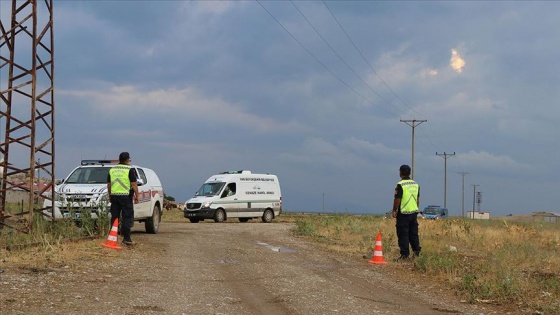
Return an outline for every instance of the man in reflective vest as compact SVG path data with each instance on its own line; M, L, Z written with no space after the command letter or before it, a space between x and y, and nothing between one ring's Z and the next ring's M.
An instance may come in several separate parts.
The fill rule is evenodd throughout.
M396 184L392 214L393 218L396 218L396 229L400 251L400 257L396 261L408 260L410 253L409 244L415 256L419 256L421 250L418 232L418 223L417 218L419 206L419 185L414 181L410 179L411 169L409 165L402 165L399 170L401 180Z
M134 203L138 203L139 196L137 182L137 176L135 170L130 166L131 160L128 152L122 152L119 156L119 163L110 169L107 182L107 188L109 193L111 205L110 209L111 213L111 226L113 226L114 220L122 216L121 225L121 233L123 236L123 244L128 245L133 245L131 238L131 230L134 220L133 197Z

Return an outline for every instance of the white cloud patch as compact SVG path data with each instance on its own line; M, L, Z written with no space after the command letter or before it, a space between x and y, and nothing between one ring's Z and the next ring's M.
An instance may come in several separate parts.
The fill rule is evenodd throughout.
M379 57L376 63L378 68L377 72L381 78L392 86L396 87L404 84L415 78L419 74L425 72L426 67L423 62L413 57L408 57L404 52L409 48L409 44L402 44L398 50L386 52ZM369 81L373 82L378 86L380 83L380 79L376 74L372 73L370 75Z
M299 153L288 153L281 156L283 160L303 166L314 168L322 168L326 167L333 170L340 171L354 169L363 169L368 166L368 162L347 150L339 144L331 143L322 138L312 137L304 141L303 146Z
M457 155L465 166L470 169L486 172L495 173L519 173L525 171L529 171L534 168L531 165L520 163L508 156L502 155L496 155L483 151L478 152L476 151L470 151L470 152Z
M363 140L352 137L341 142L344 147L358 154L364 154L369 157L376 157L374 158L383 157L398 157L402 156L403 152L402 150L391 148L381 143L373 143Z
M210 123L219 123L244 127L249 126L262 132L297 132L307 129L295 121L276 121L266 117L262 117L246 112L241 104L233 104L216 97L210 98L206 97L190 86L182 89L173 88L149 90L129 85L121 86L111 85L104 88L95 90L58 90L59 95L73 96L78 104L88 104L94 108L97 113L103 113L109 116L117 113L124 112L140 116L152 117L165 114L167 118L180 118L186 121L204 121Z
M423 104L419 107L419 111L425 113L427 117L445 117L445 121L450 121L457 122L462 121L467 118L472 119L481 119L485 120L488 118L499 120L503 119L504 115L508 113L508 106L503 100L495 100L488 98L475 98L467 92L459 92L449 96L449 98ZM501 113L501 116L497 116L497 113Z
M422 78L426 78L433 77L437 75L438 75L439 71L436 69L428 69L421 71L420 77Z
M458 73L462 73L463 70L466 64L466 63L457 49L453 48L451 51L450 65L454 71Z
M223 14L227 12L234 4L234 3L227 1L199 1L201 2L197 2L199 11L202 13L205 12L220 15L218 14Z

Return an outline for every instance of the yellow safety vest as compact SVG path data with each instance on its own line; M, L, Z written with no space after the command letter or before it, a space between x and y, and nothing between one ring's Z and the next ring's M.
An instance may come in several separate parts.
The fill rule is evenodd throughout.
M414 213L418 211L418 204L417 204L419 189L419 185L414 181L410 179L407 179L397 182L401 185L403 192L400 205L401 213L407 214Z
M110 195L129 195L131 187L129 176L129 172L131 168L130 166L122 164L118 164L113 167L109 171L111 182L111 188Z

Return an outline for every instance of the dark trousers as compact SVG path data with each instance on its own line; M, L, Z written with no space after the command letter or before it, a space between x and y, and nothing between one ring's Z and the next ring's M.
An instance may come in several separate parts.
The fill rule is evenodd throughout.
M110 197L111 205L110 209L111 215L111 225L112 227L116 218L122 217L119 221L121 226L121 233L125 239L130 240L131 230L134 220L134 211L132 198L128 195L111 195Z
M396 229L400 251L401 256L408 257L410 253L409 244L415 254L419 254L421 249L420 244L418 232L418 228L417 213L407 214L403 214L399 212L396 219Z

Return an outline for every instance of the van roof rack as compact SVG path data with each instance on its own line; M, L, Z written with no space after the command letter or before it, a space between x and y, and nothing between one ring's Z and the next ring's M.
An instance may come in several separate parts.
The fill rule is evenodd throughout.
M116 160L82 160L81 163L82 166L89 165L99 165L112 164L116 164L120 161Z

